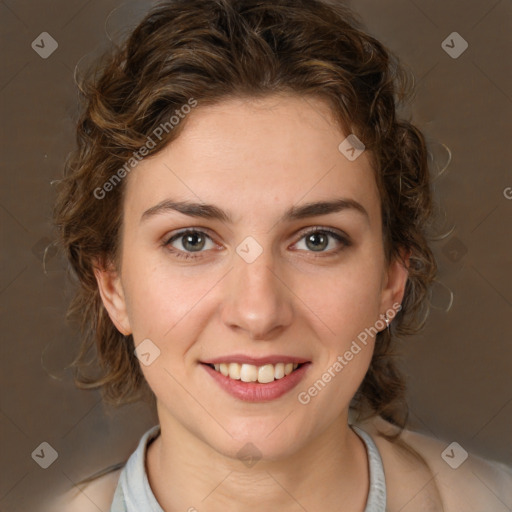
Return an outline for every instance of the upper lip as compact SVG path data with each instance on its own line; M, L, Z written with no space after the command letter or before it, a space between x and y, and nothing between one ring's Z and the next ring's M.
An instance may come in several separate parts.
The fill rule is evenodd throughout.
M209 364L234 363L243 364L248 364L256 366L262 366L266 364L289 363L298 363L300 364L309 362L309 360L298 356L276 355L271 355L259 357L254 357L238 354L222 356L201 361L202 363Z

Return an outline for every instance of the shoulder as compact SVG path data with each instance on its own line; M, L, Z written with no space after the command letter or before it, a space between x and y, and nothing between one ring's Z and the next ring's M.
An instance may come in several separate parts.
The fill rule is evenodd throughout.
M51 504L48 512L109 512L113 502L115 493L122 471L132 457L139 457L143 454L143 449L152 439L153 434L158 431L159 424L150 429L140 438L136 449L127 460L109 467L95 474L86 482L79 483L58 496Z
M122 468L111 471L85 484L79 486L75 486L70 490L61 495L52 503L51 508L52 512L109 512L111 507L114 495L119 479Z
M396 432L396 428L380 418L373 418L367 421L356 424L371 435L381 454L385 472L390 510L399 510L403 512L438 511L451 512L492 510L498 512L508 512L512 506L512 469L504 464L467 453L461 446L439 440L411 430L404 430L396 441L389 441L383 434L392 434Z

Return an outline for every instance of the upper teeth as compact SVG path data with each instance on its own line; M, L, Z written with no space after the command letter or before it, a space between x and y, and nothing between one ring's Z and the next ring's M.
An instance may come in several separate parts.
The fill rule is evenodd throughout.
M274 379L280 379L294 371L298 367L298 363L287 363L267 364L258 367L250 364L226 363L214 364L215 370L232 379L241 380L244 382L251 382L268 383L274 381Z

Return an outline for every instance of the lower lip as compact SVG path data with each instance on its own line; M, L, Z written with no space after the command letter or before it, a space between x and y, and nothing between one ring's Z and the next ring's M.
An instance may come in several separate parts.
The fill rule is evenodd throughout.
M250 402L264 402L273 400L278 398L285 394L295 387L303 378L311 363L305 363L290 374L274 381L266 384L255 382L244 382L240 380L235 380L225 376L215 370L206 364L201 364L205 369L219 385L223 389L232 396L240 400Z

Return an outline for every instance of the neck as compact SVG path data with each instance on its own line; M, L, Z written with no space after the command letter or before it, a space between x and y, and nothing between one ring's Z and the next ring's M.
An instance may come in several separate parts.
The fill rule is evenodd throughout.
M369 490L368 460L364 443L348 425L346 415L337 419L323 432L289 456L275 460L263 458L251 465L218 452L166 414L159 414L161 429L160 435L148 448L146 464L149 482L155 497L164 510L198 510L207 509L212 512L240 511L250 512L276 508L284 512L301 510L338 510L341 502L345 511L363 512Z

